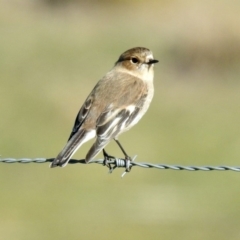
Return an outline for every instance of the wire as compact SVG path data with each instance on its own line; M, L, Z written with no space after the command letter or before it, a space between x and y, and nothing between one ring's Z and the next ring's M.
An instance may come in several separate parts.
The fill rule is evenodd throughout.
M155 164L143 162L134 162L136 156L134 156L132 161L130 162L128 167L132 168L132 167L136 166L146 168L154 168L164 170L176 170L197 171L230 171L235 171L240 172L240 166L191 166L173 165L159 164ZM13 158L0 158L0 163L42 163L51 162L55 159L53 158L21 158L17 159ZM120 167L126 168L126 162L124 159L118 158L113 158L110 160L105 161L104 159L99 159L90 161L89 164L95 163L103 165L107 165L109 167L109 171L112 172L116 167L122 168ZM86 164L85 160L83 159L79 160L75 159L71 159L68 164Z

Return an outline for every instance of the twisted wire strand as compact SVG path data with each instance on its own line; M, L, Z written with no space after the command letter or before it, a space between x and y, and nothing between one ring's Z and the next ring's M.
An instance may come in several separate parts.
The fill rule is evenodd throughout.
M155 164L143 162L130 162L130 167L139 166L137 167L150 168L154 168L164 170L176 170L197 171L214 171L212 170L221 171L235 171L240 172L240 166L187 166L175 165L159 164ZM13 158L0 158L0 163L40 163L51 162L55 159L53 158L32 158L34 159L28 158L21 158L17 159ZM114 158L116 159L108 160L107 162L108 164L112 164L114 166L112 170L116 168L117 167L121 167L126 168L126 163L124 159L118 158ZM75 159L71 159L68 164L75 164L79 163L82 164L86 164L85 159L81 159L79 160ZM95 160L93 160L88 164L95 163L105 165L104 159L99 159ZM111 173L111 168L110 171Z

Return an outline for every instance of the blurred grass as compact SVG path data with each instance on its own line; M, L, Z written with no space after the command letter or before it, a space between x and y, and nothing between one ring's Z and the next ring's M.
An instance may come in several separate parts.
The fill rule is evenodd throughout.
M59 7L48 6L40 2L0 1L0 73L1 89L0 152L2 157L53 157L61 150L69 134L78 109L98 79L108 71L121 53L127 49L136 46L144 46L150 48L159 62L155 69L155 95L154 100L147 114L137 126L119 138L130 154L138 154L137 160L158 163L196 165L238 165L240 137L239 123L240 113L239 76L240 50L239 3L235 1L162 1L122 3L108 5L106 1L101 4L72 4ZM46 164L1 164L0 169L1 190L0 221L0 239L106 239L110 238L119 239L127 238L134 239L239 239L239 174L232 172L186 172L151 170L136 168L123 179L119 178L122 170L117 170L111 175L107 175L107 169L97 165L81 166L73 165L63 169L50 170ZM91 143L88 143L79 150L75 157L83 158ZM122 156L113 142L108 148L109 152Z

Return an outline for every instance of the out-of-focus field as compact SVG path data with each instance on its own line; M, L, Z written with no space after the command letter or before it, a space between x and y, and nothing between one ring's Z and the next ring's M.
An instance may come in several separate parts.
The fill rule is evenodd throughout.
M130 155L138 154L137 161L142 162L188 165L240 165L240 2L227 0L217 1L184 0L176 1L138 1L97 2L62 4L56 6L54 0L49 6L47 1L0 1L0 157L55 157L62 148L68 138L77 112L88 94L95 84L112 66L122 52L132 47L141 46L150 48L159 62L155 67L155 95L154 100L147 114L137 126L119 138ZM122 179L120 176L123 170L119 168L109 175L106 168L96 165L69 165L63 169L49 169L47 164L10 164L0 163L0 239L14 240L43 239L156 239L213 240L240 240L240 172L192 172L135 168ZM75 154L75 158L83 158L92 143L87 143ZM122 157L114 142L107 147L108 153Z

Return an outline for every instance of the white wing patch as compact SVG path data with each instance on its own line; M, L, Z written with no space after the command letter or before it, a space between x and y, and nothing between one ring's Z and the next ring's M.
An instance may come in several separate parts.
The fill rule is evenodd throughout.
M125 109L129 111L131 116L131 114L132 114L136 107L135 105L130 105L125 108Z

